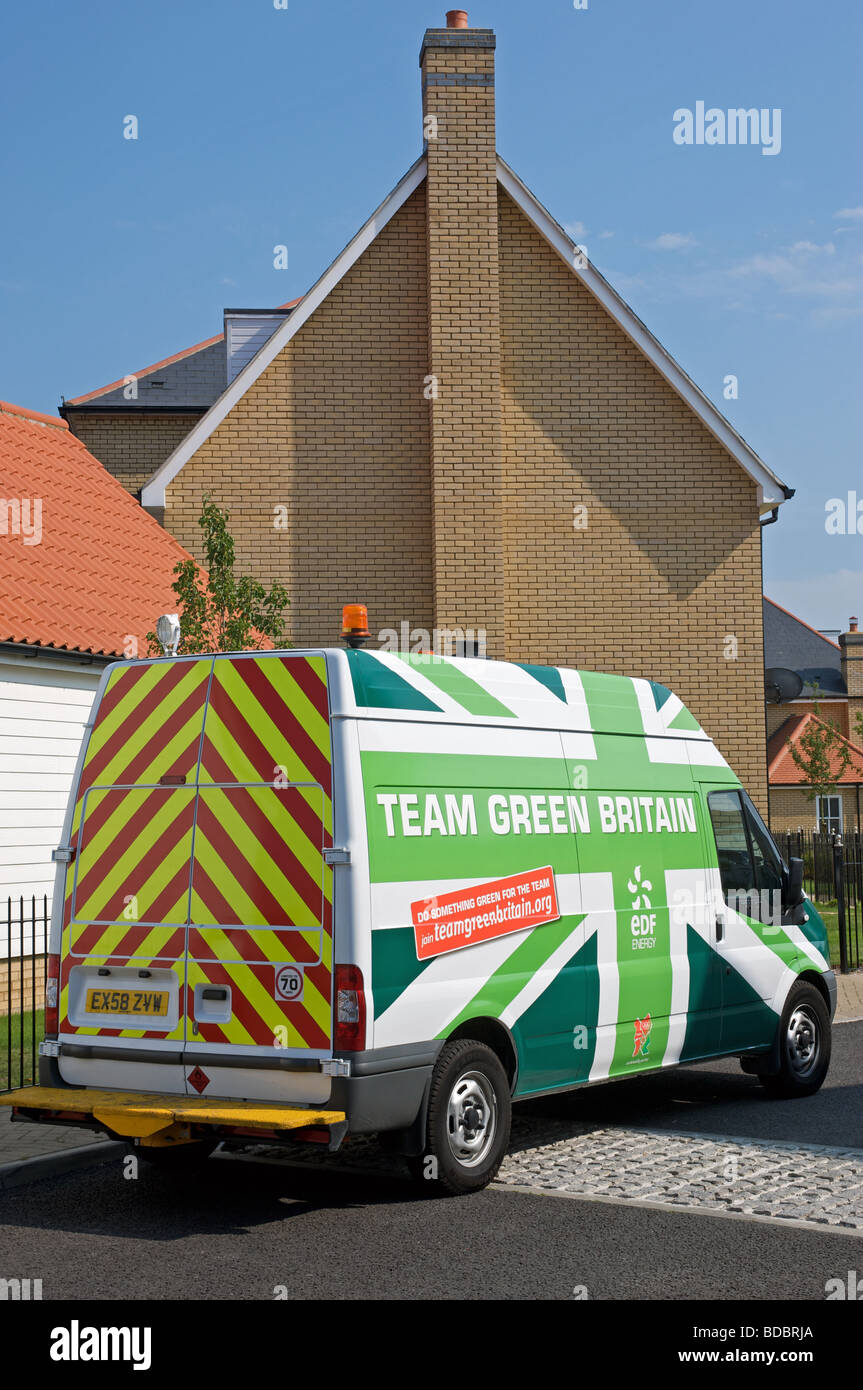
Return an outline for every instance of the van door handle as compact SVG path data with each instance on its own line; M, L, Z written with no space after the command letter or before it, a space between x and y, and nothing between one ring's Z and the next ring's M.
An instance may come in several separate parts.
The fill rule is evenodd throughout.
M719 942L723 940L724 936L724 919L717 915L715 922L716 928L716 941Z

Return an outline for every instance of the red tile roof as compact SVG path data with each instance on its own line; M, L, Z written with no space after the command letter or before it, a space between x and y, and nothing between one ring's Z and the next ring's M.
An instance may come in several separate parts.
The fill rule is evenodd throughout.
M144 639L160 613L176 611L177 603L171 588L174 565L190 556L97 461L61 420L0 401L0 636L0 640L123 657L128 634L138 638L140 656L149 655ZM17 503L19 523L9 503Z
M768 767L768 781L771 786L804 785L805 778L795 762L787 745L789 741L796 745L810 721L822 726L826 723L811 712L789 717L770 737L767 744ZM863 782L863 748L840 735L841 742L852 750L852 758L843 774L835 779L840 784L852 784ZM838 755L835 751L831 758L831 771L838 771L839 762Z
M206 348L224 339L224 332L208 338L132 374L138 379ZM129 378L123 377L103 387L67 401L67 405L77 406L122 387ZM301 297L276 307L280 309L291 309L301 302Z

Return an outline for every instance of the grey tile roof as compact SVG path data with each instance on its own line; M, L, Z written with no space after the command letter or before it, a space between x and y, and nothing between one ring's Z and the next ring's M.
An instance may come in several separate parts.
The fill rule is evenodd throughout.
M847 692L841 671L841 655L839 647L765 596L763 603L765 650L765 667L785 667L797 672L805 682L801 698L812 695L817 684L818 693L825 696L846 696Z
M138 396L136 400L126 400L122 383L113 390L105 391L86 401L68 403L72 408L84 411L113 409L125 412L144 411L167 407L195 409L207 409L225 389L227 383L224 339L216 341L140 376L138 382Z

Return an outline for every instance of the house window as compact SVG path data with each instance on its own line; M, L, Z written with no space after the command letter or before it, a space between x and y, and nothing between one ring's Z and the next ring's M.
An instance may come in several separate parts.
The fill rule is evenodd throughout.
M837 795L816 796L816 809L817 829L825 834L842 833L843 825L843 805L841 796Z

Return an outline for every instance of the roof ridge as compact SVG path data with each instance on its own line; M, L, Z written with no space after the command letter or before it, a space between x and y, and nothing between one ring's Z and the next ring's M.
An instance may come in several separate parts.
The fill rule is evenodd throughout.
M0 400L0 412L25 419L33 423L50 426L67 432L69 428L65 420L4 401Z

